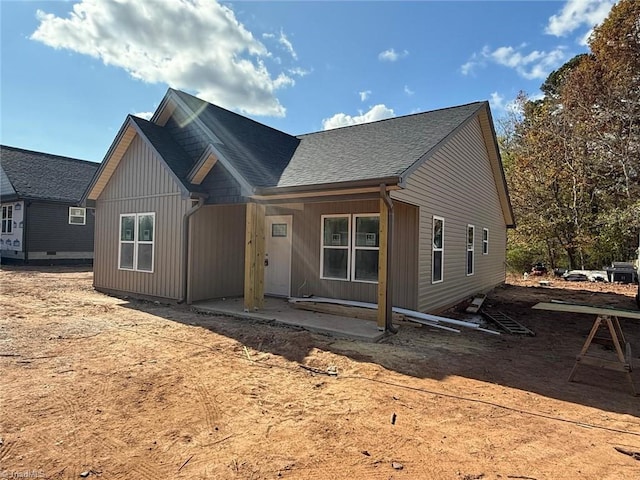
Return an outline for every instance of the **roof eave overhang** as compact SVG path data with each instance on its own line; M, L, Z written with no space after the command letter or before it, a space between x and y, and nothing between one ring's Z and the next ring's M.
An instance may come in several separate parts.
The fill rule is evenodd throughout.
M370 191L380 191L380 185L384 184L388 190L392 190L402 188L402 178L399 176L386 177L351 181L326 183L307 185L300 185L285 187L259 187L255 189L251 198L257 199L305 197L312 196L321 196L363 193Z

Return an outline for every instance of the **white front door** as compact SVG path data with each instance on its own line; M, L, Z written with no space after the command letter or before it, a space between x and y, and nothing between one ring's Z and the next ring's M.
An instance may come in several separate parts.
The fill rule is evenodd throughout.
M282 216L266 216L265 243L265 294L269 295L284 296L290 296L291 264L292 238L292 215L286 215Z

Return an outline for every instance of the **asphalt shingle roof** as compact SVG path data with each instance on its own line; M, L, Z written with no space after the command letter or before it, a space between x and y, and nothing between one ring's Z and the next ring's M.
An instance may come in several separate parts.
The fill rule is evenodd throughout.
M243 116L214 105L181 91L173 90L178 96L202 121L220 140L215 146L233 165L244 178L252 185L256 187L270 187L278 184L280 177L287 166L300 142L298 138L267 126Z
M80 201L84 191L91 181L100 164L93 162L1 145L0 150L0 164L19 197L76 203Z
M443 140L483 106L485 102L477 102L465 105L303 135L295 137L211 104L184 92L172 90L222 142L214 145L250 184L257 188L298 187L392 177L399 176Z
M484 103L478 102L470 104L363 124L303 135L299 137L301 141L286 169L283 172L277 184L278 187L286 187L363 180L399 176L479 110Z
M132 121L140 128L142 132L178 178L189 191L199 191L202 189L197 185L191 184L186 178L197 159L192 159L174 139L166 128L135 116L131 116Z

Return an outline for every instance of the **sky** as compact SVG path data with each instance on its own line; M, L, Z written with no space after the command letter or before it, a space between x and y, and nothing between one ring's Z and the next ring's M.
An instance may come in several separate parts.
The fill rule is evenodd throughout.
M593 28L605 19L616 0L520 1L347 1L218 2L214 0L122 0L28 1L0 0L0 144L101 162L128 114L149 118L171 86L294 135L485 100L489 100L495 123L505 116L520 90L532 97L540 97L540 86L548 74L576 55L588 50L586 41Z

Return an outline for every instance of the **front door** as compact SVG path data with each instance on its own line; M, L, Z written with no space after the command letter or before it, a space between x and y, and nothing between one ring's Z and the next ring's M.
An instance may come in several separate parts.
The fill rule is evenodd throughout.
M266 216L265 243L265 294L279 296L290 296L291 262L292 240L292 215L285 215L283 216Z

